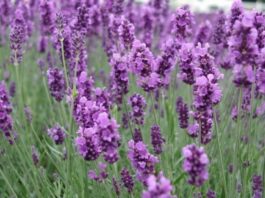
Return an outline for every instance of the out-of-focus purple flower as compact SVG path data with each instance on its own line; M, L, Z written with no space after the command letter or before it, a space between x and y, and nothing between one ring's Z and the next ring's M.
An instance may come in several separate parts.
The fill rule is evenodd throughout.
M190 85L194 84L195 80L195 68L194 61L195 59L193 49L193 45L190 43L186 43L188 44L183 44L180 50L179 51L179 65L180 71L178 75L179 78L184 82Z
M43 36L47 36L51 34L54 22L54 18L55 10L54 3L51 1L46 0L42 0L40 4L40 8L41 22L41 32Z
M48 129L48 134L53 141L57 144L61 144L63 143L65 138L66 138L66 134L64 129L58 124L55 124L52 128Z
M237 120L238 115L238 111L237 106L233 106L231 113L231 116L233 120Z
M124 129L128 129L129 128L130 116L128 113L123 113L122 116L122 126Z
M191 27L194 22L193 16L188 6L184 6L179 8L178 8L174 14L173 17L171 24L172 24L172 30L171 30L175 37L181 40L183 40L190 36L191 32Z
M170 78L172 70L173 70L176 63L176 57L178 48L175 43L174 40L170 39L168 39L163 47L163 49L161 55L157 58L156 63L156 72L159 76L159 82L158 82L160 86L168 86L170 82Z
M232 63L234 64L233 75L234 73L234 82L238 87L240 86L249 87L255 81L254 68L257 63L258 59L258 51L259 53L257 42L257 31L253 24L254 22L254 13L249 12L244 14L241 20L238 20L235 22L233 31L231 32L231 36L228 43L229 45L229 52L231 56Z
M243 5L241 0L235 0L231 8L230 14L228 18L228 22L227 26L228 36L232 33L230 32L233 31L234 26L235 22L241 18L243 13L244 13L244 10Z
M61 61L64 57L68 64L71 64L72 52L72 41L73 37L71 37L71 34L72 32L67 22L66 18L63 14L59 13L57 13L55 23L55 27L53 31L53 46L57 51L60 56ZM64 54L61 53L64 52Z
M8 0L2 0L0 3L0 14L1 12L0 21L1 26L0 29L0 34L1 36L0 41L0 45L5 44L6 42L7 30L10 23L11 15L11 10L12 6L10 1Z
M187 104L183 102L183 100L178 99L177 107L177 111L179 115L178 120L179 118L179 122L180 128L186 129L187 127L188 129L189 115L189 111L188 106Z
M262 176L256 175L255 174L252 178L252 189L253 193L252 194L252 198L262 198L263 196L262 197L263 193L263 185Z
M198 123L194 123L196 124L189 125L187 129L188 134L192 137L198 137L198 134L200 130L200 125Z
M16 92L16 84L13 80L10 84L9 91L10 96L13 97L15 96Z
M27 37L27 25L24 18L22 11L19 9L18 8L15 12L15 16L14 19L11 24L10 37L11 58L12 63L16 65L17 65L22 61L23 51L23 45L26 41Z
M108 174L106 170L107 169L107 165L105 163L99 162L98 165L99 174L97 176L97 173L93 170L89 170L88 172L88 176L89 178L98 182L102 182L104 180L108 177Z
M111 101L110 97L111 97L108 90L105 88L95 88L93 91L95 100L97 104L97 105L102 106L108 111L110 109L111 105Z
M123 168L121 172L121 180L123 184L123 186L127 189L128 193L132 193L134 186L134 182L132 177L129 172L126 168Z
M212 31L212 27L211 23L207 20L207 21L201 24L198 28L198 30L196 34L195 41L195 45L198 45L196 44L201 43L203 45L206 43L210 42Z
M217 14L217 18L215 24L213 25L212 42L214 44L223 47L222 44L224 44L226 37L227 33L226 32L226 16L224 12L222 11L221 11Z
M12 108L8 94L6 87L7 86L3 83L5 82L0 82L0 129L4 134L8 140L10 144L13 144L14 142L14 137L15 139L13 132L13 121L11 113L12 113Z
M203 148L204 147L197 147L197 146L193 144L185 146L182 150L182 154L185 159L183 163L183 170L189 174L189 178L188 180L189 184L199 187L208 179L208 168L209 160Z
M216 198L216 194L213 190L209 189L208 188L207 195L206 193L207 198Z
M123 17L121 20L121 23L118 29L119 38L122 45L124 49L130 50L132 47L133 43L135 39L135 30L134 26L130 21Z
M36 147L34 146L31 147L32 160L35 166L37 166L39 164L40 158L39 153Z
M112 85L112 89L114 93L114 95L116 99L117 104L121 105L122 104L124 95L128 93L129 76L128 75L128 63L126 59L119 54L114 54L111 60L112 69L111 76L113 82Z
M154 71L156 71L155 60L153 55L149 48L147 48L145 44L141 43L139 40L135 40L133 44L133 47L130 56L131 68L132 72L136 75L138 85L142 87L146 92L154 90L157 86L159 81L159 75Z
M131 117L135 124L139 125L143 125L144 123L144 111L146 107L146 103L145 99L142 95L135 93L137 94L134 94L130 97L128 102L132 109L131 116Z
M24 109L24 113L26 118L29 123L31 123L32 119L32 112L29 106L25 106Z
M135 128L133 135L133 138L134 142L138 142L143 141L142 133L140 129L139 128Z
M72 77L79 77L79 76L82 72L86 72L87 64L87 53L85 49L84 37L83 36L80 32L76 31L73 31L71 35L71 58L70 69L70 73Z
M65 78L64 80L64 75L63 71L58 68L49 68L47 72L47 76L49 89L51 94L56 100L56 101L60 102L63 98L65 94L66 89Z
M143 192L142 197L143 198L171 198L175 197L171 194L173 189L170 180L165 177L161 171L158 176L152 175L149 176L147 180L147 190Z
M113 176L112 180L112 184L115 192L118 197L119 197L120 193L120 188L118 182L117 181Z
M161 154L163 150L163 145L165 141L165 140L162 136L160 129L161 128L157 125L153 125L151 128L151 141L155 154Z
M154 10L149 6L143 6L141 13L140 29L142 30L142 36L141 40L145 43L147 47L151 48L153 39L154 24L155 20L154 15Z
M147 183L146 184L148 177L152 174L154 174L155 168L155 164L159 162L158 161L157 157L154 156L148 152L147 147L144 143L140 141L138 142L134 142L134 140L130 140L128 143L129 150L128 153L128 157L131 162L132 166L135 168L137 176L137 179L142 182L146 185Z

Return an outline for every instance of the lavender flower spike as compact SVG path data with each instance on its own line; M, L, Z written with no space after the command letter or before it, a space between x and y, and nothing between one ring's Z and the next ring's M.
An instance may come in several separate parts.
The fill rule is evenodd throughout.
M209 160L203 148L203 147L198 148L196 145L193 144L185 146L182 150L182 154L185 159L183 163L183 170L189 174L189 178L188 180L189 184L199 187L208 179L208 172L207 168L209 163Z

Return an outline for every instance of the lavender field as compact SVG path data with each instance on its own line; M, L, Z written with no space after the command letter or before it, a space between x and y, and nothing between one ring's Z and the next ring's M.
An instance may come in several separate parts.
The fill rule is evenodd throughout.
M236 0L228 11L217 11L209 13L195 13L187 6L174 8L170 6L170 0L151 0L144 4L129 0L15 0L0 0L0 198L105 198L109 197L128 198L264 198L265 176L265 13L258 11L245 9L241 0Z

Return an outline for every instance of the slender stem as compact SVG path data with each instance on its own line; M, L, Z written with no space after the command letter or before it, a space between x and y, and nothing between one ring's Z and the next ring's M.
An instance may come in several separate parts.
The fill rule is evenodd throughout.
M216 117L216 113L215 111L214 116L215 126L217 134L218 148L220 157L222 170L222 175L224 184L225 192L225 196L227 193L227 185L226 181L225 174L224 164L223 157L221 149L220 139L220 135L218 126L218 122Z

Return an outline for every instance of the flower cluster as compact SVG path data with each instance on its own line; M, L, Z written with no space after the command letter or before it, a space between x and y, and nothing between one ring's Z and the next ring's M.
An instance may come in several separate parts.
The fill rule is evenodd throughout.
M252 178L252 187L253 193L252 197L255 198L262 198L263 190L263 185L262 176L256 175L255 174Z
M51 94L55 99L56 101L60 102L63 98L65 94L66 89L65 78L64 80L64 75L63 71L58 68L49 68L47 72L47 76L49 89Z
M114 95L116 99L117 104L122 104L124 95L128 93L128 86L129 82L128 71L128 64L125 58L126 57L122 57L118 54L114 54L111 60L112 70L111 77L113 82L112 85L112 89L114 93Z
M135 94L130 97L128 102L132 109L131 116L135 124L139 125L143 125L144 123L144 111L146 107L146 102L143 96L139 94Z
M191 27L194 21L193 17L188 6L185 6L178 8L173 17L172 24L172 32L175 36L177 38L181 40L183 40L189 36L190 36L191 32Z
M48 129L48 134L51 139L56 143L54 144L61 144L63 143L65 138L66 138L66 134L64 129L58 124L55 125L51 128Z
M195 60L193 49L193 45L190 43L186 44L183 44L180 50L179 51L179 65L180 71L178 75L179 78L185 83L190 85L194 84L195 80L195 73L194 58Z
M134 182L132 177L129 172L126 168L123 168L121 172L121 179L123 184L126 189L127 189L128 193L132 193L134 186Z
M135 140L130 140L128 143L129 150L128 153L128 157L131 162L132 166L135 168L137 176L137 179L142 182L146 185L147 179L151 174L154 174L155 168L155 164L159 162L158 161L157 157L154 156L148 152L147 147L142 141L136 142L133 141Z
M22 11L19 9L17 9L15 15L15 17L11 25L10 36L10 40L11 56L11 60L15 65L19 64L22 60L23 52L23 45L26 41L27 37L27 27Z
M158 176L152 175L149 176L147 180L147 190L143 192L142 197L143 198L157 198L161 197L166 198L172 198L175 196L171 195L171 191L173 190L170 180L165 177L161 171Z
M160 129L161 128L157 125L153 125L151 128L151 142L153 146L155 154L161 154L163 150L163 145L165 141L165 140L162 136Z
M182 154L184 158L183 167L184 171L188 173L189 177L188 181L190 184L198 187L202 185L208 178L208 172L207 167L209 163L208 157L207 156L203 148L201 147L199 148L195 145L193 144L185 146L182 150Z
M178 120L179 118L179 124L180 128L184 129L188 128L189 120L189 114L188 105L185 103L184 102L182 98L178 98L177 100L177 104L175 105L177 105L176 109L177 107L177 112L179 115Z
M10 144L13 144L13 139L12 135L13 129L13 121L11 113L12 113L12 106L11 106L9 97L4 82L0 82L0 129L4 134L8 140Z
M146 91L148 92L154 90L157 86L159 80L159 76L158 75L155 71L156 71L155 60L153 55L149 48L147 48L145 44L141 43L139 40L135 40L133 44L133 47L131 51L130 60L132 66L131 68L132 72L136 75L137 79L137 83Z

